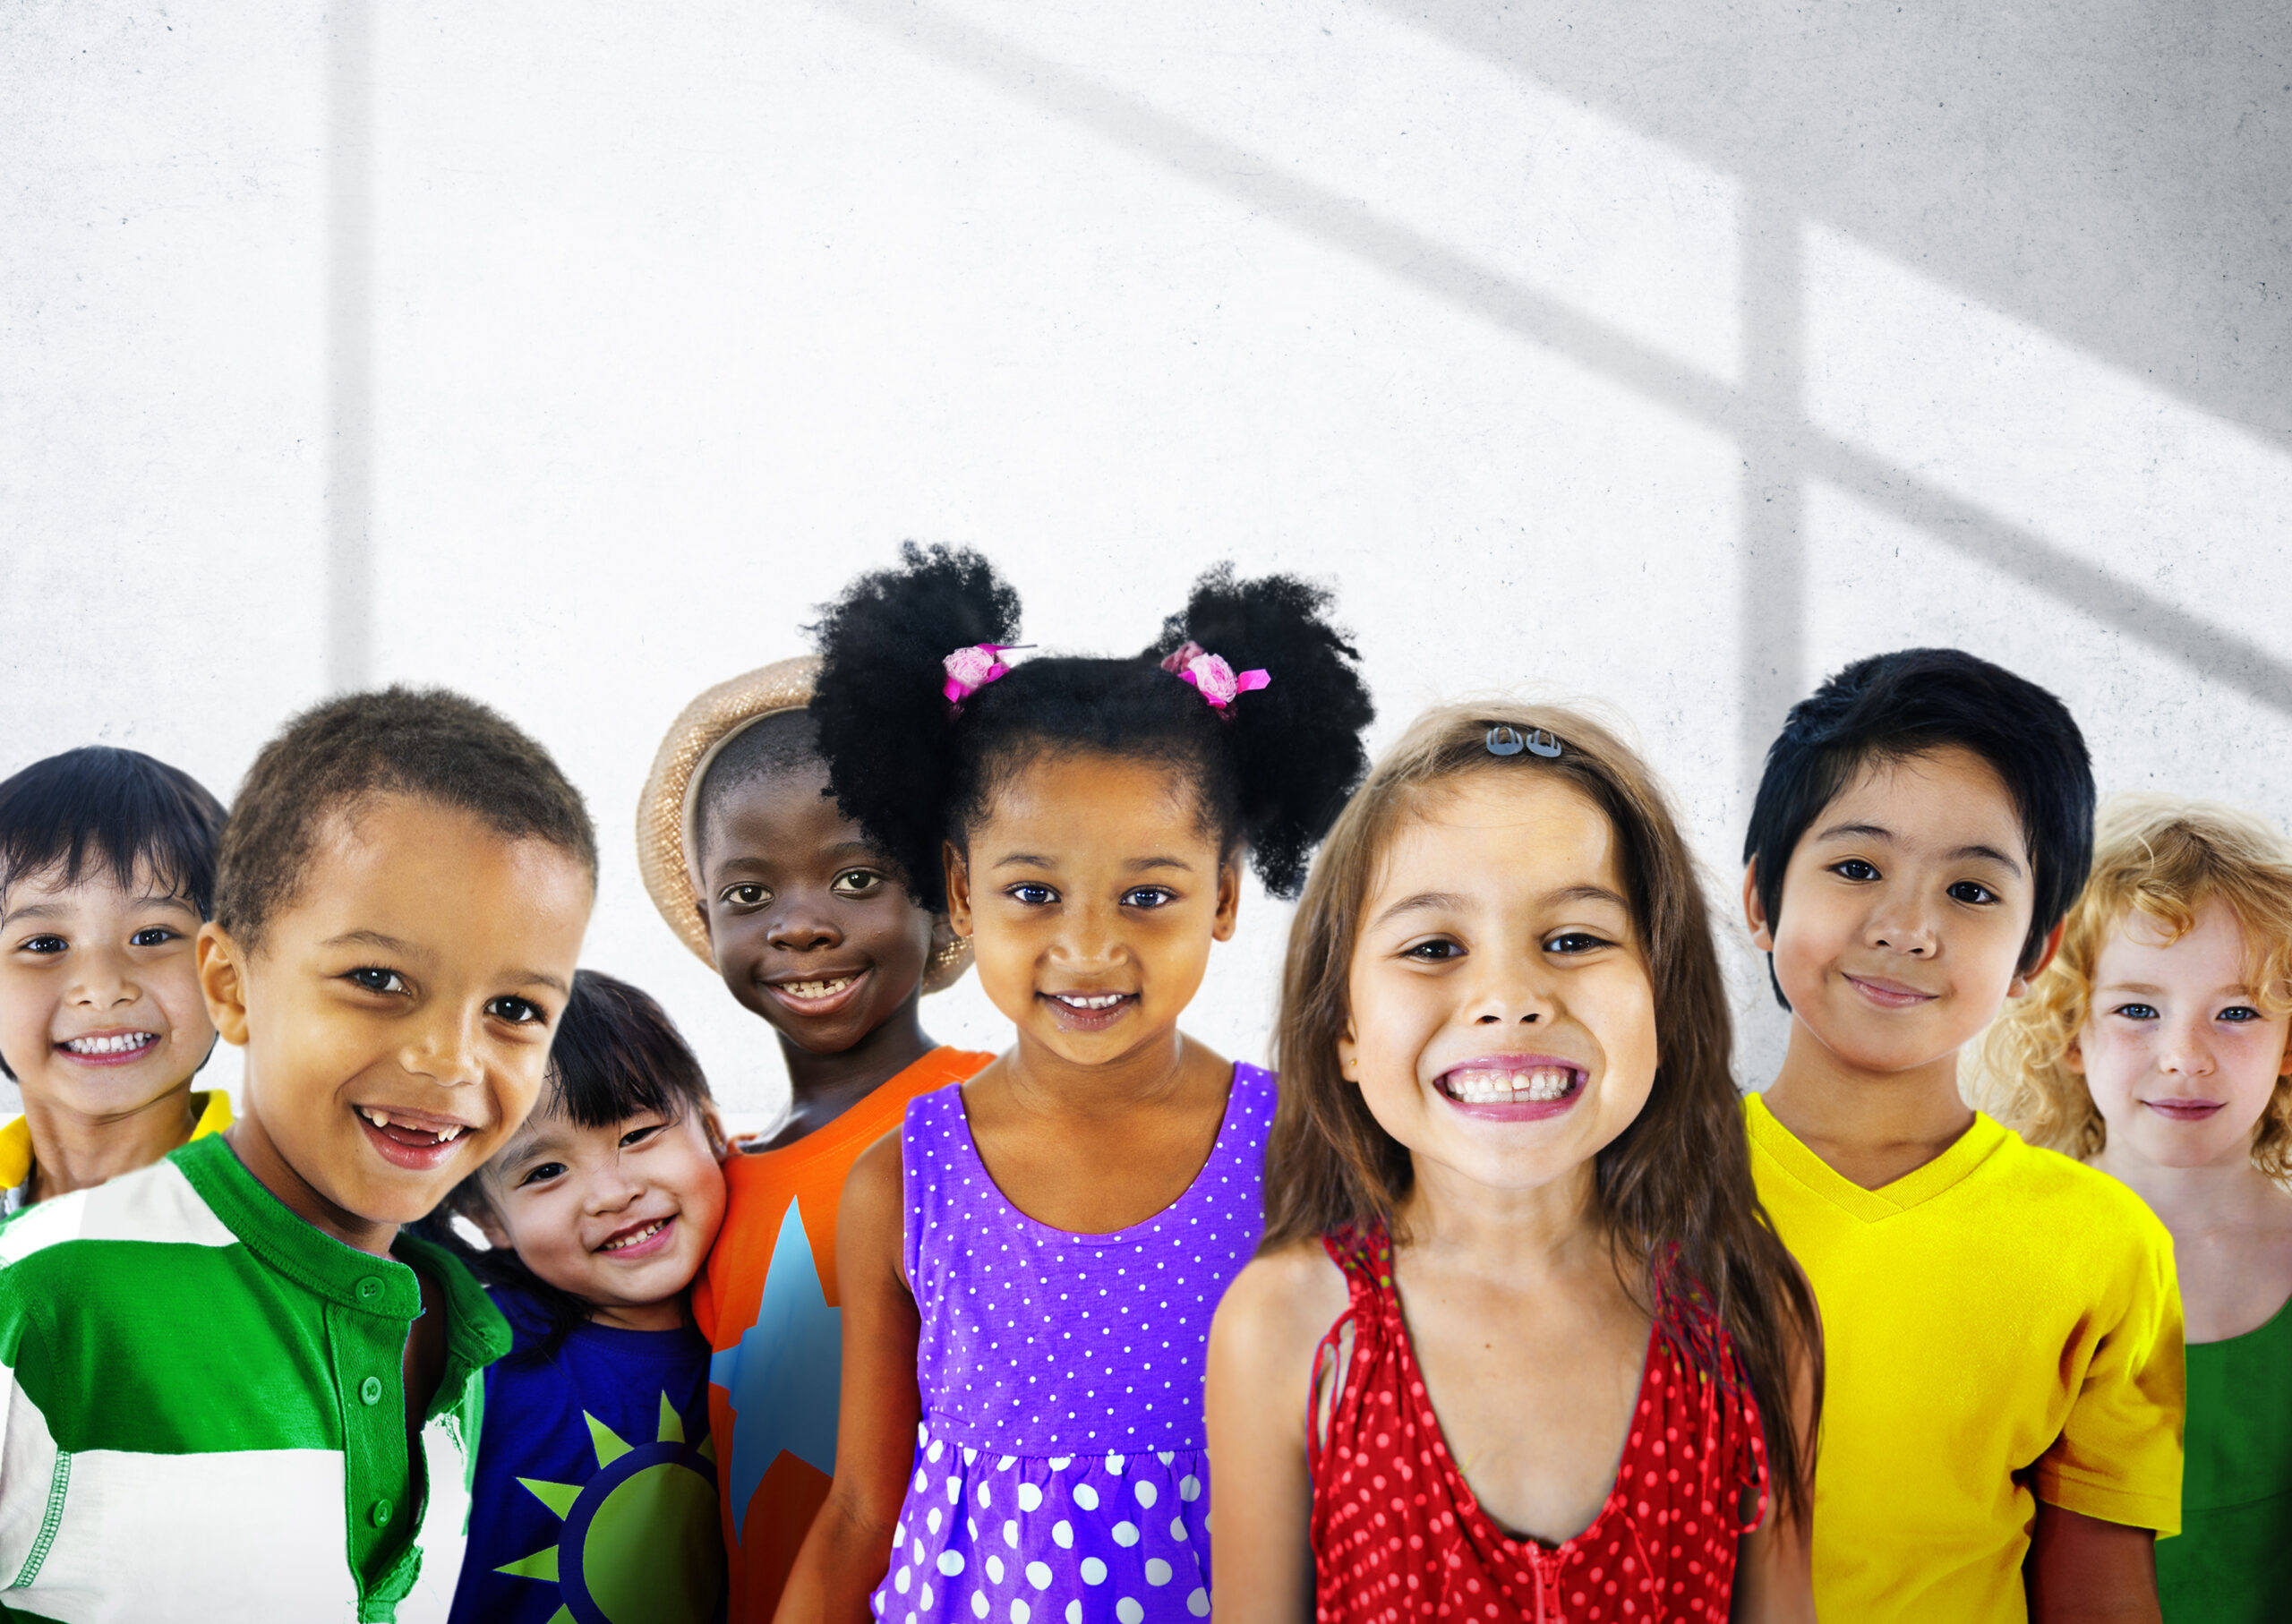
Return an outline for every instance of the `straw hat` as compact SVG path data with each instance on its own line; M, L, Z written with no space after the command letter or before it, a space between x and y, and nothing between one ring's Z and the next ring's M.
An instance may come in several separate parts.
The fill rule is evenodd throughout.
M685 707L663 739L639 799L636 830L638 871L650 899L684 944L706 962L714 964L699 904L696 816L697 791L718 754L747 728L770 715L808 706L820 662L816 656L800 656L777 661L706 689ZM969 940L958 936L934 953L921 984L926 994L942 990L960 979L970 962Z

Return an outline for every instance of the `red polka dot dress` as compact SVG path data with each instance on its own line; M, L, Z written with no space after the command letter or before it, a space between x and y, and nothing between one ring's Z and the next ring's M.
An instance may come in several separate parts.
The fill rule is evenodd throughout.
M1351 1303L1321 1344L1321 1359L1334 1358L1348 1322L1354 1343L1322 1443L1313 1427L1311 1535L1316 1571L1316 1619L1326 1624L1391 1624L1425 1619L1595 1624L1646 1620L1724 1620L1728 1615L1739 1537L1765 1516L1769 1484L1759 1415L1723 1329L1695 1294L1663 1291L1614 1489L1587 1529L1556 1547L1509 1535L1484 1513L1450 1456L1410 1346L1392 1278L1390 1244L1382 1233L1325 1237L1325 1247L1347 1277ZM1716 1382L1689 1361L1681 1343L1709 1348L1727 1380ZM1740 1521L1744 1490L1757 1490L1758 1509L1749 1526Z

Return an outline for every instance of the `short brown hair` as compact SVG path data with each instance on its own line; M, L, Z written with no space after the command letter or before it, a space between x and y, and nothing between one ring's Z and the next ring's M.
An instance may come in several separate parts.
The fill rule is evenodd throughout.
M1802 1351L1810 1359L1819 1406L1822 1340L1813 1293L1771 1227L1754 1188L1742 1109L1732 1073L1730 1010L1696 863L1651 773L1616 735L1585 714L1555 706L1501 702L1435 709L1418 718L1341 811L1306 884L1289 936L1277 1038L1281 1089L1266 1160L1266 1250L1380 1221L1389 1226L1414 1184L1410 1152L1384 1131L1340 1067L1337 1045L1349 1021L1349 979L1361 918L1395 833L1446 787L1467 774L1536 773L1561 778L1602 810L1615 832L1630 907L1653 987L1660 1059L1654 1088L1638 1117L1595 1158L1595 1201L1623 1251L1649 1269L1675 1244L1680 1266L1707 1292L1732 1338L1764 1418L1780 1510L1800 1518L1810 1509L1815 1439L1799 1432L1792 1404L1792 1363ZM1557 738L1560 755L1492 756L1488 741L1494 726Z
M2137 911L2170 943L2191 930L2206 902L2226 903L2245 935L2254 1004L2272 1019L2292 1012L2292 842L2257 816L2225 806L2154 795L2113 796L2100 809L2091 876L2065 918L2059 950L2026 996L1994 1021L1977 1047L1964 1089L1968 1098L2031 1142L2086 1160L2104 1149L2107 1128L2082 1075L2069 1069L2065 1057L2087 1023L2097 960L2112 934ZM2251 1151L2254 1166L2274 1179L2292 1177L2292 1080L2282 1076L2256 1126Z
M260 752L234 803L220 842L214 916L218 923L252 948L274 914L296 900L323 822L331 815L370 796L394 793L416 797L476 815L508 840L536 837L578 858L594 882L598 864L594 828L581 797L543 748L492 709L449 690L393 688L338 697L299 714Z

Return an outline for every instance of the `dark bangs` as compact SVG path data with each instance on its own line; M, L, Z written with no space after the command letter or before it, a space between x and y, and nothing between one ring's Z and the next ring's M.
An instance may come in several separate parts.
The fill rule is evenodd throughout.
M74 749L38 761L0 783L0 888L36 876L57 872L67 887L95 873L108 876L124 889L133 889L142 868L168 893L192 902L203 919L212 916L218 843L226 813L218 799L189 774L138 751L99 746Z

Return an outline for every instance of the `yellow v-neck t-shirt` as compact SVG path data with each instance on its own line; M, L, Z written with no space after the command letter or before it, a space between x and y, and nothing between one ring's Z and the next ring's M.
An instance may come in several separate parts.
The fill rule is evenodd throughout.
M34 1165L34 1152L27 1119L21 1115L0 1126L0 1192L5 1192L5 1212L12 1214L26 1203ZM198 1113L190 1139L194 1141L231 1128L234 1120L228 1095L220 1089L209 1091L192 1090L189 1097Z
M2168 1231L2127 1187L2069 1158L2030 1145L1985 1115L1934 1161L1874 1192L1845 1179L1783 1126L1755 1094L1744 1102L1757 1188L1778 1232L1810 1278L1823 1314L1826 1379L1815 1500L1814 1586L1820 1616L1860 1624L1984 1624L2027 1619L2022 1574L2037 1500L2110 1522L2173 1534L2179 1528L2184 1387L2182 1315Z

